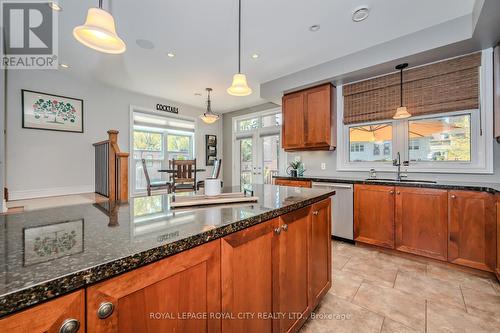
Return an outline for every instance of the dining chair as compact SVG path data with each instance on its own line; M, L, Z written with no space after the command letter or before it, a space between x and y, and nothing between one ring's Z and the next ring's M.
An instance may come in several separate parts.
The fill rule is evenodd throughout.
M178 160L172 159L172 191L177 192L196 191L196 159L190 160Z
M163 189L167 189L168 193L172 192L171 191L171 183L167 181L151 181L149 175L146 164L146 160L142 158L142 164L145 177L147 185L147 192L148 196L151 196L151 191L154 189L159 189L157 190Z
M222 163L222 159L216 159L214 162L214 166L211 173L210 177L207 178L209 179L215 179L219 178ZM204 188L204 183L206 183L202 180L203 181L198 181L197 185L197 189Z

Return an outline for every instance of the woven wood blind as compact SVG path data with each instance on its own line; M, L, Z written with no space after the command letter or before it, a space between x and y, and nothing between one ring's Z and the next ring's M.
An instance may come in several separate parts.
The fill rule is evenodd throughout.
M479 108L479 68L481 64L481 52L408 70L403 72L403 104L413 116L440 113ZM400 103L400 73L392 74L343 86L344 106L344 124L348 124L391 119Z

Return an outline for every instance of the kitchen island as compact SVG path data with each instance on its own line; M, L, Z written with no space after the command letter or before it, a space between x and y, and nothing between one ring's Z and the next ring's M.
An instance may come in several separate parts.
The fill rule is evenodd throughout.
M236 332L245 327L257 332L288 332L297 331L331 285L330 198L335 191L266 185L254 185L253 190L258 202L184 209L170 208L171 195L132 198L129 203L113 203L68 206L0 217L2 262L0 288L0 331L59 332L133 332ZM224 192L235 192L238 188L226 188Z

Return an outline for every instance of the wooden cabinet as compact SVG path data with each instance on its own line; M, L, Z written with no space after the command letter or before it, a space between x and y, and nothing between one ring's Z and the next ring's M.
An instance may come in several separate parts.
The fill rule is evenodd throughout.
M274 236L273 229L279 222L275 219L255 226L230 235L223 238L221 243L222 285L222 312L231 315L231 319L227 318L222 320L222 333L238 332L247 333L257 332L268 333L272 332L272 321L257 314L272 314L272 290L273 248ZM254 314L255 316L237 317L243 313Z
M40 333L44 332L51 333L59 333L64 324L68 329L70 325L75 329L69 332L86 332L85 321L85 290L80 290L20 312L0 319L0 332L19 333Z
M500 282L500 194L496 194L496 226L497 230L496 241L496 266L495 273L497 277L497 278Z
M319 303L321 299L331 287L331 210L331 199L326 199L312 206L311 228L311 240L309 250L310 294L310 301L311 309L314 309Z
M336 124L335 101L335 87L329 83L315 87L285 95L282 100L283 108L282 145L285 150L327 150L335 148L336 144Z
M274 184L276 185L285 186L302 187L311 188L312 186L312 182L308 180L298 180L280 179L278 178L274 180Z
M97 333L170 332L220 332L221 320L209 314L220 313L221 308L220 267L220 239L137 269L87 288L87 323L89 332ZM108 318L100 319L98 315L99 308L110 302L114 308Z
M361 242L393 249L394 248L395 208L395 202L394 198L395 188L392 186L366 185L354 185L354 241Z
M461 191L449 191L449 227L448 258L450 262L479 269L493 271L495 267L496 254L496 220L495 199L493 195L483 192Z
M448 194L446 190L431 189L425 188L412 188L398 187L396 190L396 217L395 221L396 229L396 248L401 251L407 252L442 260L447 260L447 250L448 230L447 226L448 214Z
M279 333L296 332L305 320L309 310L308 251L310 230L309 225L310 213L311 207L306 207L280 216L275 227L280 229L279 235L276 239L273 255L275 259L273 269L273 312L284 314L274 322L274 327L273 332Z

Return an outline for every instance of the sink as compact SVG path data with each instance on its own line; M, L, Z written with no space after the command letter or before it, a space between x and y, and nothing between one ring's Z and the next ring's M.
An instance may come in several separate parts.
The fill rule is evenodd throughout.
M378 178L376 179L370 178L366 179L365 180L365 181L378 182L386 182L405 183L419 183L436 184L436 181L422 180L402 179L404 180L399 181L396 179L390 179Z

